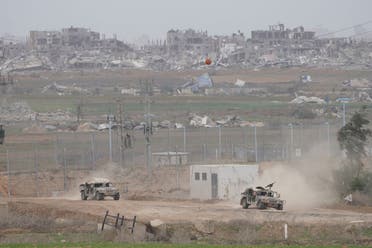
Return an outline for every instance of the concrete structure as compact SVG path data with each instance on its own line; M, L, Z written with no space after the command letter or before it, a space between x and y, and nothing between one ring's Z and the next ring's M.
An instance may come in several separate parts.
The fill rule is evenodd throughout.
M158 152L156 153L152 153L153 159L155 166L159 166L178 165L183 165L187 164L188 160L187 158L189 154L190 153L184 152Z
M71 26L70 28L66 28L62 29L62 40L63 44L68 46L79 47L87 45L94 45L94 44L99 42L100 38L100 34L97 32L90 31L90 30L86 28L82 28L74 27Z
M201 199L205 200L212 199L236 199L240 197L240 193L247 187L252 185L254 180L258 176L259 164L213 164L211 165L194 165L190 166L190 197L194 199Z
M272 45L276 44L280 44L287 41L294 40L292 41L299 40L313 40L315 37L315 32L309 31L305 31L303 27L301 26L295 28L291 30L292 29L285 29L285 28L284 24L279 24L277 25L271 25L269 26L269 30L256 30L251 32L251 39L256 42L269 42L271 46Z
M168 53L172 54L176 54L181 53L185 51L191 51L198 55L204 56L208 54L216 51L217 47L216 41L212 37L208 36L207 32L199 32L189 29L184 31L178 30L171 30L167 32L167 49Z
M62 37L61 32L57 31L30 31L29 43L33 49L45 49L62 45Z

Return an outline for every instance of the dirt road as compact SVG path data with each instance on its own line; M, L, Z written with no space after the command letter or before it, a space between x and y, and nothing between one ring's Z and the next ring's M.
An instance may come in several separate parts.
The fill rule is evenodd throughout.
M142 224L155 219L159 219L167 223L192 222L205 221L209 220L227 222L233 220L247 220L253 223L276 222L316 224L314 223L329 224L372 223L372 213L360 213L346 210L324 209L319 209L291 211L264 210L250 209L246 210L241 208L237 203L223 201L213 203L205 202L183 201L144 201L122 200L116 201L109 199L102 201L93 201L71 200L56 198L22 198L12 200L12 202L21 205L26 206L32 211L37 208L40 209L46 208L55 210L54 212L69 210L68 211L96 216L103 216L107 209L112 213L119 213L128 216L136 215Z

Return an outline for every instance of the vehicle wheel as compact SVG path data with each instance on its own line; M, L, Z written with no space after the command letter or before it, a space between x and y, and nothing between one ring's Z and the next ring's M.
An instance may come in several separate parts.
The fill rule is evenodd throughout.
M87 195L86 197L85 192L81 192L81 200L87 200Z
M277 209L278 210L283 210L283 205L282 204L278 204Z
M258 210L259 209L265 209L266 207L264 203L260 201L257 203Z
M247 203L247 199L243 199L242 204L243 209L247 209L249 206L248 201Z
M104 198L104 194L102 193L96 192L95 195L95 199L98 200L103 200Z
M113 198L115 200L119 200L120 198L120 194L116 194Z

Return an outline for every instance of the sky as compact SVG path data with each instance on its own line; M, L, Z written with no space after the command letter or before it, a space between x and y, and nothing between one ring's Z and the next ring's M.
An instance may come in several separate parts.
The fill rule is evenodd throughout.
M112 37L115 33L119 39L132 42L137 40L145 35L151 39L164 39L168 30L172 29L183 29L192 28L198 30L208 30L208 34L231 34L239 30L249 37L252 30L259 29L267 29L269 25L282 23L291 28L302 25L307 29L316 29L319 33L323 28L323 32L337 30L372 20L372 0L0 0L0 36L10 34L23 37L27 36L30 30L59 30L65 27L73 26L78 27L86 27L101 33L105 33L106 37ZM372 29L372 22L364 27L367 31ZM338 33L341 37L344 33Z

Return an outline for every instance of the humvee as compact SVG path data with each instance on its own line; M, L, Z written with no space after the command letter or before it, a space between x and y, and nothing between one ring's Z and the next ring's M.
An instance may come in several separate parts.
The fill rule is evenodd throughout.
M271 187L272 189L274 183L270 184L265 187L258 186L254 189L252 188L248 188L242 193L241 194L242 196L240 201L240 205L245 209L246 209L251 205L255 204L258 209L274 208L278 210L283 210L283 206L285 202L285 201L280 199L280 194L276 192L271 190Z
M94 179L94 180L86 182L86 183L80 185L80 189L81 197L82 200L102 200L107 196L113 197L114 200L119 200L120 198L120 194L117 188L113 187L113 185L109 180L105 179Z

